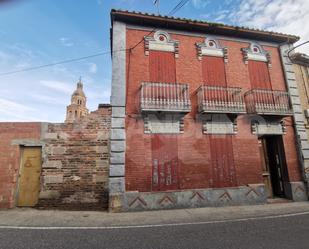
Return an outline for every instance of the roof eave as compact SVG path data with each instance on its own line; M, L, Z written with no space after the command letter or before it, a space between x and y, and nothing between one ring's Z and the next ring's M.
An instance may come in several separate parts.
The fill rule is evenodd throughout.
M221 24L215 23L201 22L193 20L154 15L118 10L111 10L111 15L112 23L114 20L121 21L127 23L140 25L145 26L155 26L159 28L167 28L171 29L193 31L202 32L206 32L210 34L225 35L244 38L259 40L263 41L279 43L285 43L287 42L292 44L296 42L300 39L298 36L290 35L259 30L255 30L242 27L232 26Z

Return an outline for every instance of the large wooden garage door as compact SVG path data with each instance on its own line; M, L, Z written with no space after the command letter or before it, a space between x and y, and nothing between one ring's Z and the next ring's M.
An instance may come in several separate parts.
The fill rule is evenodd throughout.
M168 135L156 134L152 136L152 191L161 191L178 189L178 164L177 141L177 135Z

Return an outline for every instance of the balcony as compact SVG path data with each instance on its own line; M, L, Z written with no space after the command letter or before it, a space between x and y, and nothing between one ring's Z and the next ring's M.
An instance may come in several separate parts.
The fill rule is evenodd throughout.
M289 99L289 93L282 91L278 91L258 89L253 89L245 93L245 100L247 108L247 112L250 114L268 115L289 116L293 114L293 113Z
M232 87L210 86L202 85L198 90L198 109L200 113L228 113L237 114L246 113L244 100L241 92L241 88Z
M172 112L187 113L191 111L191 105L189 95L189 88L188 84L170 83L157 83L143 82L141 88L141 95L140 93L141 101L141 112L151 112L155 111Z

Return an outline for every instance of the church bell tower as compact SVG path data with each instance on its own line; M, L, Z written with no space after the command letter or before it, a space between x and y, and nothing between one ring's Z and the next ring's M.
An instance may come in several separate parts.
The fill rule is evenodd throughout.
M73 123L79 119L87 115L88 115L89 112L86 106L86 103L87 99L83 90L83 84L80 77L80 80L78 81L76 90L73 93L71 99L71 104L67 107L66 118L65 122L68 123Z

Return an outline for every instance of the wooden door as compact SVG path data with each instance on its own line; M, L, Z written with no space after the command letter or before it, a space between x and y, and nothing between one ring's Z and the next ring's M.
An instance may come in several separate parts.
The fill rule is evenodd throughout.
M217 135L215 136L210 136L211 157L212 173L212 183L213 181L212 187L216 188L231 187L237 186L236 172L234 162L233 150L232 139L232 135Z
M266 136L260 139L260 153L262 161L263 173L263 180L266 186L268 193L268 198L275 197L286 197L285 192L284 183L289 181L283 144L282 137L280 136Z
M270 175L269 164L268 154L267 152L266 139L264 138L260 138L258 142L259 146L260 158L261 158L262 166L262 173L263 181L266 187L267 195L268 198L272 198L273 197L273 193L272 188Z
M286 163L284 151L282 137L280 136L271 136L267 137L267 152L269 160L269 167L271 178L273 193L274 196L283 197L285 197L285 193L284 182L288 182L289 181L287 172L287 168Z
M178 189L178 158L177 137L174 135L167 135L157 134L152 136L152 191L160 191L173 190Z
M41 147L25 147L22 152L21 166L20 171L19 178L18 199L17 206L27 207L31 207L36 205L38 201L39 192L40 186L41 160Z

